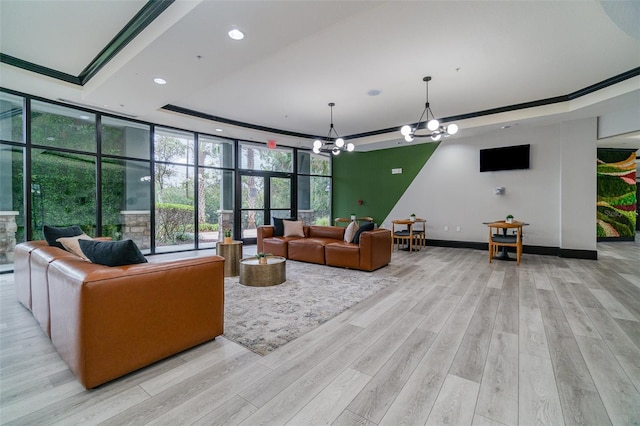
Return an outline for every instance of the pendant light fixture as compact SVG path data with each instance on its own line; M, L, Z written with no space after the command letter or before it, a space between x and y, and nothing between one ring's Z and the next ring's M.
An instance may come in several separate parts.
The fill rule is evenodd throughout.
M414 127L407 125L402 126L401 133L407 142L411 142L418 137L430 137L434 141L438 141L443 137L448 137L458 132L458 126L453 123L443 126L435 117L430 108L428 93L428 85L431 80L431 76L427 76L422 79L426 84L426 100L425 107L418 121ZM423 119L428 120L426 126L428 131L424 132L425 128L420 128ZM428 119L430 115L432 119Z
M313 144L313 152L317 154L321 152L330 152L334 155L338 155L342 151L346 151L350 152L354 150L355 147L353 143L345 143L344 139L339 136L334 128L332 110L335 105L336 104L332 102L327 105L331 108L330 124L330 128L327 136L324 140L316 139Z

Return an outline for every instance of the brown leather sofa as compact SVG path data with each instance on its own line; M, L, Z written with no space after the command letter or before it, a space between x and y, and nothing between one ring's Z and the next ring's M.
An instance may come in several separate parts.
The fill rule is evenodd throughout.
M16 245L14 275L20 302L26 305L27 293L31 293L32 311L43 328L48 324L53 345L85 388L89 389L223 334L224 314L224 257L212 256L162 262L110 267L88 262L59 248L47 246L45 242L28 242ZM44 309L39 309L47 297L47 319Z
M345 227L329 226L303 226L305 237L286 237L274 236L274 226L265 225L257 228L257 241L258 251L272 254L294 260L367 271L373 271L390 263L391 257L391 232L386 229L377 229L361 232L359 244L344 241Z

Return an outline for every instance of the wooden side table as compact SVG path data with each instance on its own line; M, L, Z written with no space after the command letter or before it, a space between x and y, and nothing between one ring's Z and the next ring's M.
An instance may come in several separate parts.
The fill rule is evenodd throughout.
M216 244L216 254L225 258L224 271L224 277L239 276L239 263L242 258L242 253L243 245L242 241L233 241L230 243L218 242Z

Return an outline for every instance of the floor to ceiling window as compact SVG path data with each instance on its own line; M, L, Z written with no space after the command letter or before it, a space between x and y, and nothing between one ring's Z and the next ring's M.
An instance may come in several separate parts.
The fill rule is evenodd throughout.
M22 97L0 92L0 141L14 142L16 144L0 143L0 271L10 268L13 263L13 255L15 244L25 240L24 189L23 181L24 175L23 169L24 153L25 153L23 131L24 101Z
M264 146L247 142L241 142L239 148L240 157L239 166L241 177L241 196L239 207L241 218L241 230L243 239L250 243L255 240L257 227L264 224L271 224L271 217L287 218L291 217L293 206L292 200L293 148L282 148L270 149Z
M43 239L43 225L62 226L79 225L87 235L95 236L96 228L96 115L91 113L35 100L31 104L31 119L30 124L31 148L31 215L32 239Z
M217 241L223 239L225 230L234 230L234 169L234 145L232 141L226 140L205 135L199 135L197 157L198 161L197 192L198 197L197 214L197 221L199 240L199 248L209 248L214 247Z
M154 144L155 170L155 234L156 250L161 251L191 250L195 247L194 227L195 197L194 134L165 128L156 128Z
M297 191L298 215L304 219L305 223L320 225L331 225L331 162L329 156L325 154L317 154L306 151L298 151L297 160L297 172L298 180Z
M149 253L151 248L151 207L152 203L151 190L150 136L151 132L149 125L110 117L101 117L101 158L102 230L101 234L117 240L132 239L144 253Z
M205 134L161 126L73 107L0 88L0 272L13 269L13 247L21 241L43 239L43 225L60 226L79 225L89 236L104 235L116 240L131 239L147 254L211 248L230 230L235 238L250 244L255 241L257 226L271 223L273 217L296 217L308 224L329 224L331 208L331 161L329 157L294 148L282 147L268 149L265 144L232 140Z

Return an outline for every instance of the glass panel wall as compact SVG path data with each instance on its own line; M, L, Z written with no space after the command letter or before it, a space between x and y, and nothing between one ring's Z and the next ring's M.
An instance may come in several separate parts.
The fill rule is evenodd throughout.
M235 238L255 239L257 226L270 222L270 217L291 217L297 202L315 214L329 217L330 195L322 194L320 187L330 191L330 160L290 148L268 149L265 145L253 142L239 142L208 135L162 127L67 106L0 89L0 265L12 263L15 244L28 239L43 239L43 225L60 226L79 225L89 236L104 235L116 240L130 238L146 253L152 253L214 247L225 229L234 229L234 220L240 220ZM294 156L297 152L299 167L294 170ZM297 199L290 194L298 186Z
M194 172L194 167L156 163L155 170L156 179L155 216L156 225L155 234L158 251L186 250L193 249L195 245L193 230L194 224L193 176Z
M199 165L203 166L223 168L234 168L234 157L233 153L234 149L234 145L232 141L220 139L204 135L200 135L198 140L199 146Z
M297 194L298 208L299 218L306 224L327 225L331 225L331 160L328 154L316 154L304 151L298 151L297 160L298 177Z
M220 168L234 169L234 142L205 135L200 135L198 139L198 199L197 218L199 234L199 248L207 248L214 247L216 242L223 239L225 230L234 230L234 172L230 170L224 170Z
M151 251L151 165L150 161L151 131L150 126L132 121L103 116L101 120L102 184L102 235L110 237L115 240L132 239L145 254ZM108 156L126 157L148 161L127 160L114 158Z
M216 242L223 239L225 230L233 230L233 187L234 171L200 167L198 170L198 214L199 248L208 248L215 247Z
M263 145L258 145L244 142L240 144L240 168L250 170L281 172L291 173L293 170L293 149L289 148L285 148L269 149Z
M24 142L23 133L23 106L24 98L8 93L0 92L0 139L5 141L20 142Z
M194 133L177 131L172 129L156 128L154 142L156 195L155 200L155 229L156 247L158 252L185 250L195 249L195 192Z
M101 122L101 135L102 139L101 146L103 155L110 155L149 160L150 154L150 126L129 121L108 117L102 117Z
M271 217L286 218L291 218L291 178L270 177L270 213Z
M31 104L31 144L88 152L96 153L96 116L92 113L34 100Z
M156 161L167 162L182 164L194 164L194 134L189 132L183 132L170 129L166 129L157 127L155 132L154 149L154 157Z
M13 257L16 244L25 241L23 174L23 166L24 148L0 143L0 271L11 270L13 266Z
M96 220L96 157L53 150L39 149L32 149L32 175L31 194L32 210L30 219L33 231L33 240L43 239L42 229L44 225L60 227L75 225L79 225L88 236L95 236Z
M265 178L261 176L243 175L241 178L241 193L242 223L242 238L255 238L257 234L256 231L257 227L264 224L264 215L265 201L264 197L265 183Z
M103 158L102 163L102 236L110 237L114 240L130 239L134 241L143 252L148 253L151 247L151 176L150 163L144 161L126 160Z

